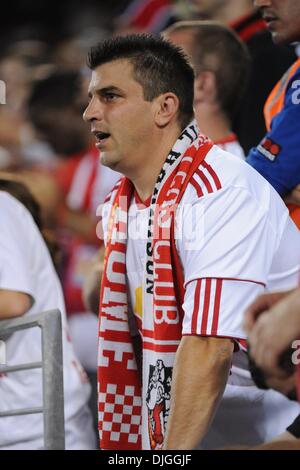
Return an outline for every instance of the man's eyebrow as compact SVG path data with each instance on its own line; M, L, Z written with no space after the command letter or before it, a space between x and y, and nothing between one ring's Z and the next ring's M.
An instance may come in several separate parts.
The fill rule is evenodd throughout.
M121 90L117 87L112 85L110 86L109 86L92 90L89 90L88 95L90 99L92 96L93 92L98 95L100 95L102 96L108 93L116 92L120 92Z

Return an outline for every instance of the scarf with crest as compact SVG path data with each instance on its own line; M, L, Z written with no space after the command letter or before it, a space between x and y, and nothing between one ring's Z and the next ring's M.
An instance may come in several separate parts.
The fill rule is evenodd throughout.
M175 244L175 220L176 210L191 178L212 147L210 140L199 133L195 120L181 134L166 159L156 183L151 199L146 246L146 260L143 276L143 291L142 300L143 308L141 338L142 358L142 371L138 370L136 357L132 339L129 318L128 288L126 278L126 252L128 221L128 212L134 189L132 184L127 178L123 178L111 197L105 259L100 298L99 349L98 363L99 419L100 448L111 450L119 450L162 449L170 405L170 393L174 358L181 338L182 320L182 307L184 294L182 269Z

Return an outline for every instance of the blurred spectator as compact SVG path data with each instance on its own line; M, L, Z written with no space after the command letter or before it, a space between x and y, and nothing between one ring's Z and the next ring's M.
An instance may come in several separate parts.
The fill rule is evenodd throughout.
M87 309L93 312L98 316L99 310L99 305L100 295L99 297L100 290L103 271L104 259L104 244L99 251L95 256L90 266L89 270L85 279L83 290L83 296L85 305Z
M48 76L34 84L28 102L28 114L32 123L43 139L47 141L62 161L56 172L56 181L62 197L60 205L53 211L54 220L60 227L60 240L63 250L63 264L61 274L71 334L75 349L85 369L89 371L96 371L98 319L95 315L86 311L82 300L82 288L85 276L87 272L100 243L96 236L96 210L120 176L108 168L101 165L99 161L99 153L94 144L94 140L82 119L82 112L87 97L83 97L82 78L79 72L68 70L52 71Z
M296 387L298 394L298 399L300 403L300 368L298 364L298 372L294 373L293 358L300 362L300 352L291 347L295 338L300 338L300 289L290 291L264 294L258 297L247 309L244 326L249 336L249 343L251 350L251 360L252 374L258 386L264 389L273 388L292 399L296 399ZM300 450L300 414L286 431L271 442L251 449L255 450ZM296 347L300 348L300 341L296 341ZM235 447L234 449L240 449L240 447Z
M26 188L21 183L0 179L0 217L1 221L0 244L0 319L12 318L24 315L29 316L49 310L58 308L62 315L62 325L65 419L66 449L95 449L95 436L93 432L91 416L87 405L90 393L90 387L86 376L74 353L69 337L62 291L43 236L43 228L38 205ZM0 375L1 411L36 407L42 403L42 375L39 369ZM0 449L43 449L43 420L40 414L14 417L9 417L0 420ZM41 362L40 331L35 328L16 332L5 340L8 365Z
M101 243L96 236L96 210L121 175L101 165L99 159L99 152L94 145L94 141L82 119L82 114L87 98L87 91L83 86L85 78L77 71L60 69L60 71L54 70L46 77L34 83L28 101L28 115L36 130L42 138L49 143L61 161L55 173L56 191L61 197L58 205L53 207L52 216L53 223L59 227L57 232L62 250L62 260L60 273L65 297L69 328L76 353L88 374L93 387L91 406L94 412L94 425L97 421L96 388L97 346L98 334L98 318L91 311L87 311L83 302L83 286L85 278Z
M232 27L248 46L252 60L252 70L248 87L244 97L240 111L235 120L233 128L246 153L261 140L266 131L263 114L264 105L269 93L279 79L295 59L294 51L282 46L274 45L265 23L253 5L253 0L189 0L198 16L203 19L211 19L220 21Z
M299 98L300 70L300 57L285 73L270 94L265 106L265 118L268 132L258 146L252 149L247 158L247 162L263 175L282 197L286 199L291 217L300 229L300 199L299 194L300 166L299 150L300 114ZM256 0L257 7L259 6L271 32L275 44L290 44L300 40L300 25L299 21L300 11L300 3L296 0Z
M38 67L30 65L30 61L31 53L34 53L34 60L38 62L37 51L31 50L35 43L31 42L31 44L27 44L26 51L22 49L22 44L11 46L11 52L9 53L0 60L0 76L6 85L6 101L5 105L0 107L0 146L6 151L6 158L2 163L1 168L19 168L30 165L35 164L45 167L52 167L55 163L55 158L49 146L37 139L31 126L27 119L25 111L25 104L31 87L31 83L35 73L38 71Z
M210 137L215 143L224 149L242 158L245 156L236 136L232 131L232 122L238 111L247 86L250 66L250 60L246 46L233 31L220 23L199 21L186 21L176 23L166 30L164 35L175 44L182 46L190 57L196 73L194 96L194 106L196 119L202 132Z

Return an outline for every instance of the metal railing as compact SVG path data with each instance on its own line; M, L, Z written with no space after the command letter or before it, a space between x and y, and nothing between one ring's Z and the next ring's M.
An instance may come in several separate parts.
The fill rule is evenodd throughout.
M62 336L61 315L60 310L52 310L32 316L0 321L0 340L4 340L10 335L17 331L35 327L41 328L41 339L42 361L33 363L24 364L9 366L2 366L0 363L0 373L8 374L18 371L23 371L42 368L43 395L43 407L37 407L0 412L0 418L11 416L16 416L39 413L43 413L44 425L44 446L45 450L61 450L65 449L64 408L63 371Z

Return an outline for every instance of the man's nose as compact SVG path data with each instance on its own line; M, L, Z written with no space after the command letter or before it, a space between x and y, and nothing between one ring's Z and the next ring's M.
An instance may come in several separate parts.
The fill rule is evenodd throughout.
M97 120L101 120L102 118L102 111L101 107L99 103L97 104L94 99L91 99L91 100L87 106L83 114L83 118L85 122L89 122L96 119Z

